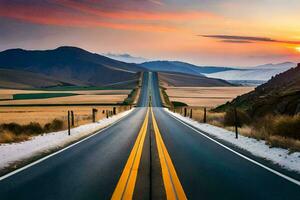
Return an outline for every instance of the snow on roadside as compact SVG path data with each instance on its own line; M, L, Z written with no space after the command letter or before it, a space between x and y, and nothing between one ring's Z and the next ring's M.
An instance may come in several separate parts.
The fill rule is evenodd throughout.
M0 144L0 170L4 168L17 161L21 161L29 158L35 155L57 147L62 147L67 144L71 142L76 141L79 139L107 126L113 123L132 112L134 109L129 110L114 116L107 118L102 119L95 123L87 124L76 127L71 129L71 133L70 137L67 130L56 132L48 133L43 135L35 136L30 140L18 143L4 144Z
M284 168L290 170L300 173L300 152L296 152L289 154L289 151L287 149L277 148L271 148L265 144L265 141L261 140L260 141L253 138L251 138L240 135L238 139L235 139L235 133L232 132L219 127L213 126L214 125L200 123L191 119L187 117L184 117L179 114L171 112L167 109L164 109L169 113L174 116L180 119L188 124L213 136L230 143L238 147L247 151L256 156L264 158L274 163L279 165Z

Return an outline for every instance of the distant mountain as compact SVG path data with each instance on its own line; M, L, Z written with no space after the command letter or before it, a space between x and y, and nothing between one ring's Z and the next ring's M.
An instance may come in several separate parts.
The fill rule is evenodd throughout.
M280 68L285 71L295 66L296 65L298 64L291 62L284 62L282 63L278 63L276 64L270 63L262 65L257 65L259 66L252 67L252 69L273 69Z
M141 71L141 67L135 64L130 64L118 61L74 47L60 47L53 50L46 50L42 51L38 50L31 51L20 49L13 49L0 52L0 69L19 70L44 75L51 79L51 78L62 83L68 83L78 85L103 86L118 83L126 83L126 86L132 86L132 82L138 79L137 71ZM13 79L13 75L9 77Z
M266 81L270 79L271 77L283 72L295 66L297 64L289 62L285 62L285 63L274 64L270 64L262 65L250 68L239 69L223 71L222 72L210 73L205 74L207 77L216 78L227 80L229 80L238 81L236 80L245 81L249 80L256 81Z
M103 55L112 59L113 59L124 62L131 63L137 63L139 64L147 61L147 59L140 57L136 57L129 54L120 54L106 53L108 54L103 54Z
M203 74L208 74L217 72L221 72L229 70L236 70L233 68L224 67L204 66L198 66L191 64L183 62L177 61L150 61L152 62L147 62L140 64L143 67L149 70L149 71L166 72L182 73L187 74L194 75L203 76Z
M287 114L292 115L300 113L300 63L298 66L280 74L274 77L266 83L257 87L254 91L251 92L238 97L231 102L227 104L220 106L215 110L225 110L233 106L244 109L252 116L262 116L270 113L275 114Z
M169 86L182 87L206 87L221 86L219 87L226 86L235 86L224 80L218 79L208 78L204 76L195 75L179 73L163 72L159 72L158 74L159 80L163 82L167 85Z

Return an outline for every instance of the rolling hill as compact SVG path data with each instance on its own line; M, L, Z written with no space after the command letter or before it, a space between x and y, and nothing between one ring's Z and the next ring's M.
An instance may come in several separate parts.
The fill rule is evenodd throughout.
M56 80L52 77L50 77L45 75L24 71L18 70L4 69L0 69L0 87L5 88L19 88L26 89L41 88L59 86L68 86L77 84L79 83L68 83L57 80Z
M225 110L233 106L246 110L251 116L263 116L267 114L285 114L292 115L300 113L300 63L298 66L280 74L274 77L266 83L257 87L254 91L251 92L238 97L231 102L221 106L215 110L218 111Z
M150 71L162 72L181 73L186 74L203 76L203 74L208 74L212 73L221 72L229 70L236 70L233 68L222 67L206 66L198 66L191 64L183 62L177 61L152 61L148 62L145 62L141 64L140 65Z
M12 49L0 52L0 69L4 69L9 70L10 76L6 77L6 82L12 84L15 82L15 86L18 86L17 77L13 76L12 70L16 70L16 76L19 76L19 71L23 71L30 72L30 78L36 74L37 78L41 82L46 82L50 80L54 83L57 82L57 86L62 84L81 86L101 86L112 85L116 86L118 82L121 87L132 87L139 76L137 71L141 71L141 67L135 64L130 64L118 61L74 47L60 47L53 50L37 50L31 51L20 49ZM37 83L31 86L43 86L43 83ZM23 76L25 83L28 76ZM44 75L44 81L41 75Z
M229 82L219 79L208 78L202 75L195 75L180 73L163 72L159 72L158 74L159 80L169 86L182 87L204 87L223 86L234 86L234 85L229 83Z

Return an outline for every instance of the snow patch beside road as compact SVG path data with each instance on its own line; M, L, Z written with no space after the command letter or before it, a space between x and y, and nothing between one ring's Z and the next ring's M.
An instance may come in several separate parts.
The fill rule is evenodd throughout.
M133 111L135 109L131 109L131 110L123 112L117 115L113 116L109 118L102 119L95 123L88 124L79 126L75 128L71 129L71 135L69 136L67 130L57 132L49 133L33 137L31 140L26 141L18 143L4 144L0 144L0 170L11 165L13 163L27 159L31 157L40 153L46 152L52 149L62 147L69 143L76 141L83 137L87 136L103 128L108 126L124 117Z
M262 140L258 140L240 135L238 139L235 139L235 133L215 126L207 124L197 122L187 117L184 117L179 114L171 112L167 109L165 109L168 113L192 126L201 131L201 130L210 135L217 138L230 143L238 147L247 151L256 156L264 158L274 163L279 165L284 168L290 170L300 173L300 152L295 152L290 154L288 150L280 148L271 148Z

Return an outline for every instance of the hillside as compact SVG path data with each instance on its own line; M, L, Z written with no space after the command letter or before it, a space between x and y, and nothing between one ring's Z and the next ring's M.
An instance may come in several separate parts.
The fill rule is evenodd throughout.
M271 80L266 83L262 85L257 87L254 91L238 97L231 102L221 106L215 110L226 110L232 106L236 106L247 111L251 116L261 116L265 115L269 113L276 114L285 114L292 115L300 113L300 63L298 66L280 74L275 76Z
M125 87L131 87L133 83L138 77L137 71L140 71L141 67L135 64L130 64L118 61L74 47L60 47L56 49L40 51L40 50L31 51L19 49L13 49L0 52L0 68L12 70L20 70L44 75L59 82L58 85L62 83L70 83L75 85L104 86L119 83ZM15 78L11 72L9 81L14 84Z
M24 89L41 88L57 86L67 86L76 84L80 84L79 82L75 83L73 83L69 82L69 83L56 80L51 77L44 75L18 70L4 69L0 69L0 87L5 88L17 88Z
M146 62L141 64L141 66L149 70L150 71L164 72L181 73L195 75L203 76L203 74L207 74L219 72L221 71L234 70L234 68L221 67L207 66L198 66L191 64L183 62L175 61L153 61L149 62Z
M159 80L163 82L169 86L182 87L203 87L222 86L234 86L226 81L220 79L216 79L208 78L204 76L194 75L178 73L171 73L159 72Z

